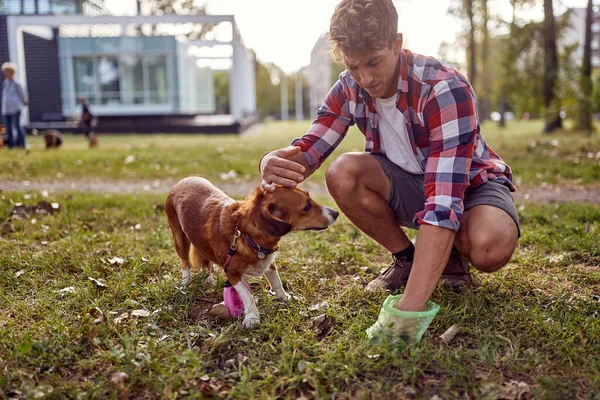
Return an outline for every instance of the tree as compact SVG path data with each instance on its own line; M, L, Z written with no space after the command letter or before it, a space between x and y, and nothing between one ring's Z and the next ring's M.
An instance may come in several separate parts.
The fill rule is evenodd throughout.
M465 0L464 5L468 20L469 24L468 43L468 62L469 68L468 77L471 82L475 83L477 74L476 61L476 50L475 31L476 29L474 19L473 4L473 0Z
M482 34L481 57L482 66L481 75L483 94L480 98L480 120L483 121L489 119L491 110L491 103L490 99L492 90L491 84L492 76L492 72L490 68L490 55L489 51L490 45L490 35L488 27L489 20L488 5L488 0L480 0L481 5L482 25Z
M577 129L588 133L592 133L592 78L591 51L592 32L591 28L593 20L593 0L588 0L586 12L585 38L582 67L580 82L580 91Z
M197 6L196 0L138 0L138 12L153 15L173 14L184 15L206 15L206 6ZM192 40L201 39L214 28L215 24L199 23L185 24L180 34ZM143 26L138 27L138 31L142 34L150 36L160 34L156 25L146 32ZM162 24L167 32L172 30L171 24Z
M548 134L557 129L562 128L562 121L560 117L560 107L558 103L555 89L558 77L559 71L558 55L556 43L556 31L553 4L553 0L544 0L544 64L545 68L544 81L545 117L545 122L544 133Z

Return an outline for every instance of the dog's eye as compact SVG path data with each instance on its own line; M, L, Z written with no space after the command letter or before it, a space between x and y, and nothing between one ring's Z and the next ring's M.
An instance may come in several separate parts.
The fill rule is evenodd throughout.
M309 202L305 208L303 210L304 212L308 212L312 207L312 203Z

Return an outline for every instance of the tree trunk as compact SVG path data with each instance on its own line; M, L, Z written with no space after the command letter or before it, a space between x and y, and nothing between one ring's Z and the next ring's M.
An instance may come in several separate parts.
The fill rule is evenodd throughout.
M483 69L482 67L483 79L483 92L480 116L480 122L489 119L491 110L490 111L491 81L491 74L489 62L489 40L490 38L488 26L489 17L488 13L487 0L481 0L482 12L482 32L483 36L482 43L482 61Z
M545 61L544 91L545 103L545 122L544 133L550 133L562 127L562 122L559 114L560 110L555 91L555 87L558 77L559 68L556 41L556 35L555 20L553 12L553 0L544 0L544 11L545 17L544 21Z
M588 0L586 14L585 37L584 49L582 67L580 86L581 93L580 94L579 108L578 129L589 134L592 132L592 108L591 103L592 87L591 74L592 70L591 59L591 49L592 33L591 28L593 21L593 0Z
M509 80L514 78L513 75L513 67L514 69L513 61L516 57L514 46L515 29L516 19L516 12L517 0L511 0L512 16L510 26L509 37L502 65L503 67L503 80L502 87L498 105L500 114L500 119L497 125L501 128L505 128L506 126L504 115L506 108L506 98L504 94L508 92L509 84Z
M469 21L468 49L469 79L472 85L474 85L476 80L476 50L475 33L475 29L473 9L473 0L465 0L465 3L467 14Z
M503 92L500 96L499 103L499 108L500 116L499 123L499 127L504 128L506 127L505 114L506 108L506 104L504 95Z

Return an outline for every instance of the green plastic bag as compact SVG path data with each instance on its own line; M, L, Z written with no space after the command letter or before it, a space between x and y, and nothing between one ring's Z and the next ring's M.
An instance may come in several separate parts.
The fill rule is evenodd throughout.
M407 344L417 344L440 309L439 305L431 301L426 302L425 311L419 312L410 312L398 310L393 306L401 299L402 294L394 296L389 295L384 302L379 314L378 318L375 324L368 328L366 332L369 343L374 345L382 343L394 344L402 341Z

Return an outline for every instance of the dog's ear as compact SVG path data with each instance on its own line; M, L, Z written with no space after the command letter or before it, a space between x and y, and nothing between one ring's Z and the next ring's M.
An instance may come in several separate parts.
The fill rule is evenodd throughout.
M263 220L261 226L269 236L277 237L281 237L288 233L292 230L292 225L285 221L285 215L283 211L277 204L273 203L269 203L266 207L263 213Z

